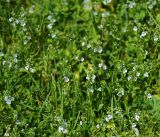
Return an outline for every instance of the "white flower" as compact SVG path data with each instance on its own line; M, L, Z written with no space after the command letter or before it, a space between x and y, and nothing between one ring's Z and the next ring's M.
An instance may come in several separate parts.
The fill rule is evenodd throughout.
M16 123L17 125L21 124L20 120L17 120Z
M151 99L152 97L153 96L149 93L147 96L148 99Z
M134 30L135 32L138 30L137 26L134 26L133 28L133 32Z
M134 122L132 125L132 128L135 128L136 126L136 124Z
M67 82L65 83L69 82L69 78L66 76L64 76L63 80L64 78L64 82Z
M106 5L112 2L112 0L104 0L103 3L105 5Z
M140 117L139 114L136 113L135 116L135 120L138 121L139 121Z
M84 57L82 57L81 59L82 63L84 61Z
M102 53L103 50L101 46L98 50L98 53Z
M82 42L82 46L86 45L85 44L85 42Z
M96 128L98 128L99 130L100 127L99 123L98 125L97 123Z
M90 78L88 74L87 73L86 79L89 80L90 80Z
M2 64L5 65L6 63L6 61L3 61Z
M118 93L116 94L120 97L122 97L124 94L124 89L122 88L120 88Z
M136 76L139 77L140 75L139 71L138 73L137 71Z
M47 25L48 29L52 29L52 24L49 24Z
M103 25L102 24L98 26L99 29L103 29Z
M98 64L99 68L100 68L104 65L101 63Z
M92 8L92 4L91 0L84 0L83 2L83 6L85 10L91 10Z
M61 126L60 125L58 129L59 133L61 133L66 134L67 132L67 130Z
M136 5L135 2L131 1L128 6L130 7L128 8L132 8Z
M128 76L127 80L128 78L128 81L130 81L132 77L130 76Z
M46 18L49 20L53 19L52 18L52 16L50 15Z
M81 127L83 123L82 122L81 120L80 123Z
M90 91L92 94L94 91L94 90L93 86L91 86Z
M124 69L123 72L123 74L126 74L127 73L127 69Z
M156 34L154 37L154 41L158 41L159 38Z
M5 96L4 99L4 100L6 103L6 104L10 105L13 100L14 102L14 97L9 96Z
M5 55L4 54L3 52L0 52L0 55L1 57Z
M29 69L29 66L27 66L29 65L25 66L25 68L28 72Z
M107 66L105 65L103 65L103 70L106 70L107 68Z
M94 82L96 77L94 74L92 77L92 82Z
M15 22L17 23L15 24L19 24L19 20L17 18Z
M98 91L102 91L102 88L100 87L96 90Z
M13 17L11 17L10 19L9 17L9 22L13 22Z
M10 136L8 132L5 132L4 137L9 137Z
M97 52L97 48L94 48L94 52Z
M114 117L111 115L107 115L106 120L108 122Z
M27 40L24 40L23 44L26 45L27 44Z
M30 7L29 12L31 15L34 11L34 5Z
M54 39L56 36L56 34L52 34L51 37Z
M144 77L148 77L148 72L145 72L144 75Z
M140 38L145 37L147 35L147 31L143 31L141 34Z
M36 71L32 68L30 68L30 72L33 73Z
M89 43L87 46L88 50L91 46Z
M17 63L18 62L17 58L14 58L14 62Z

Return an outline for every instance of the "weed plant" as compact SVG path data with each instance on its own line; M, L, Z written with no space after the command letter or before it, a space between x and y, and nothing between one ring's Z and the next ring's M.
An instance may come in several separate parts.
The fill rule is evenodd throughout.
M160 44L160 0L135 0L131 1L127 0L32 0L0 0L0 102L0 136L19 137L127 137L132 137L136 136L145 137L160 137Z

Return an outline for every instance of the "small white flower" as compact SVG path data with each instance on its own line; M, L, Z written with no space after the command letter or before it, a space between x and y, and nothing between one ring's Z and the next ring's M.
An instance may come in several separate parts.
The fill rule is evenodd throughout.
M5 96L4 99L4 100L6 103L6 104L10 105L13 100L14 102L14 97L9 96Z
M135 128L136 126L136 124L134 122L132 125L132 128Z
M86 79L89 80L90 80L90 78L88 74L87 73Z
M138 73L137 71L136 76L139 77L140 75L139 71Z
M137 26L134 26L133 29L133 31L137 32L138 29Z
M151 99L152 97L153 96L149 93L147 96L148 99Z
M28 71L29 70L29 66L27 66L29 65L25 66L25 70Z
M82 122L81 120L80 123L81 127L83 123Z
M97 52L97 48L94 48L94 52Z
M46 18L49 20L53 19L52 18L52 16L50 15Z
M64 76L63 80L64 78L64 82L67 82L65 83L69 82L69 78L66 76Z
M143 31L141 34L140 38L145 37L147 35L147 31Z
M1 57L5 55L4 54L3 52L0 52L0 55Z
M27 44L27 40L24 40L23 44L26 45Z
M112 0L104 0L103 3L105 5L106 5L112 2Z
M127 73L127 69L124 69L123 72L123 74L126 74Z
M17 120L16 123L17 125L21 124L20 120Z
M4 137L9 137L10 136L8 132L5 132Z
M99 68L100 68L104 65L101 63L98 64Z
M103 25L102 24L98 26L99 29L103 29Z
M52 29L52 24L48 24L47 27L48 29Z
M91 46L89 43L87 46L88 49L92 47Z
M148 51L145 50L145 55L148 55Z
M100 87L96 90L98 91L102 91L102 88Z
M66 134L67 132L67 130L61 126L60 125L58 129L59 133L61 133Z
M9 22L13 22L13 17L11 17L10 19L9 17Z
M101 46L98 50L98 53L102 53L103 50Z
M98 125L97 123L96 128L98 128L99 130L100 127L99 123Z
M139 114L136 113L135 116L135 120L138 121L139 121L140 117Z
M6 63L6 61L3 61L2 64L5 65Z
M56 34L52 34L51 37L54 39L56 36Z
M17 63L18 62L17 58L14 58L14 62Z
M131 1L128 6L130 7L128 8L132 8L136 5L135 2Z
M94 82L96 77L94 74L92 77L92 82Z
M34 73L36 71L32 68L29 69L31 73Z
M34 5L29 8L29 12L31 15L34 11Z
M154 39L155 42L158 41L159 37L156 35L155 34Z
M144 75L144 77L148 77L148 72L145 72Z
M86 45L85 44L85 42L82 42L82 46Z
M19 24L19 20L17 18L15 22L17 24Z
M107 115L106 120L108 122L114 117L111 115Z
M116 94L120 97L122 97L124 94L124 89L122 88L120 88L118 93Z
M127 80L128 79L129 82L132 78L131 76L128 76Z
M103 70L106 70L107 68L107 66L105 65L103 65Z
M81 60L82 63L84 61L84 57L82 57Z
M89 89L92 94L94 91L94 89L92 85L90 89Z

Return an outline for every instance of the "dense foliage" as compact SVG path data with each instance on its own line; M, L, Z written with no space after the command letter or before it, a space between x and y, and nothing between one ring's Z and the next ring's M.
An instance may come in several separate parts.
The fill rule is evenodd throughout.
M0 88L0 136L21 137L21 136L30 137L55 137L60 136L77 137L111 137L140 136L155 137L160 135L160 50L160 0L134 0L132 1L124 0L29 0L0 0Z

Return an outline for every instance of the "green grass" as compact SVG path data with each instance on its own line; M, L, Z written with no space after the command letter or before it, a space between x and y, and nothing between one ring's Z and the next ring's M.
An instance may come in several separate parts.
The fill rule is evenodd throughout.
M160 70L160 13L159 15L160 0L127 1L125 0L116 1L98 0L93 1L89 0L33 0L35 1L27 0L24 1L20 0L7 2L6 0L1 0L0 3L0 93L0 136L19 137L104 137L132 137L136 136L145 137L160 137Z

